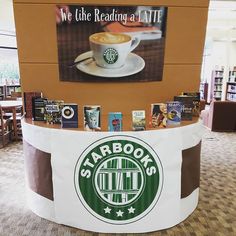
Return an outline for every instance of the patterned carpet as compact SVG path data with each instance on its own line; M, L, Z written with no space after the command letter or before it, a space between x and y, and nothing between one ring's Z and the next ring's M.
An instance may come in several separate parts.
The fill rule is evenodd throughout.
M138 235L159 236L168 235L179 236L236 236L236 139L236 133L214 133L206 130L203 140L202 151L201 174L201 182L200 199L198 207L190 217L179 225L167 230L145 234ZM101 236L109 234L102 234L87 232L56 224L46 220L42 219L31 212L27 207L25 203L23 158L22 143L20 142L9 145L6 149L0 149L0 236L29 236L89 236L96 235ZM135 234L126 234L130 236Z

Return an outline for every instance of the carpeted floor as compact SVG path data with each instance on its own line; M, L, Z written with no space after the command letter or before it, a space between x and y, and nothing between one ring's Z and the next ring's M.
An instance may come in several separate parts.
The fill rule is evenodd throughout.
M236 133L214 133L206 130L203 140L202 151L201 174L201 182L200 199L198 207L190 217L179 225L167 230L139 235L148 235L152 236L156 235L191 236L235 236L236 234ZM28 209L25 201L26 199L24 189L24 170L23 161L22 142L9 145L8 147L0 150L0 236L20 236L24 235L31 236L84 236L97 235L101 236L106 234L100 234L82 231L70 227L59 225L43 219L35 215ZM130 236L134 234L126 234Z

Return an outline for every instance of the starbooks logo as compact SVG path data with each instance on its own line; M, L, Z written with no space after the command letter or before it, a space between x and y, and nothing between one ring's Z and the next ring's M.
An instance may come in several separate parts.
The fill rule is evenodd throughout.
M104 60L109 64L113 64L117 61L119 56L118 57L118 53L116 49L112 48L108 48L104 51L103 56Z
M124 224L131 223L140 219L149 213L158 201L161 193L163 181L163 172L161 163L155 151L146 143L136 138L128 136L112 136L100 140L89 146L80 156L75 167L74 178L75 189L79 198L87 210L93 215L99 219L112 224Z

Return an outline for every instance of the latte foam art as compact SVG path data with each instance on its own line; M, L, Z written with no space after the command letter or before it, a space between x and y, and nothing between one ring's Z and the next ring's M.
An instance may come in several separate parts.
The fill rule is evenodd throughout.
M95 42L103 43L108 44L113 44L127 42L130 40L130 36L124 34L120 34L110 33L104 32L106 33L100 33L93 35L91 39Z

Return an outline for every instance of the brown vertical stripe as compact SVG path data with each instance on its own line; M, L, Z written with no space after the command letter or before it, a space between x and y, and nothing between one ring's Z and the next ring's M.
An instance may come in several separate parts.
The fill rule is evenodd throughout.
M201 145L201 141L199 144L191 148L182 151L182 160L181 179L181 198L184 198L190 195L194 190L200 186L200 159Z
M53 188L52 177L51 158L51 154L49 153L44 152L34 147L28 143L24 140L23 145L24 143L24 147L25 167L26 175L30 189L35 192L44 197L48 199L53 200Z

